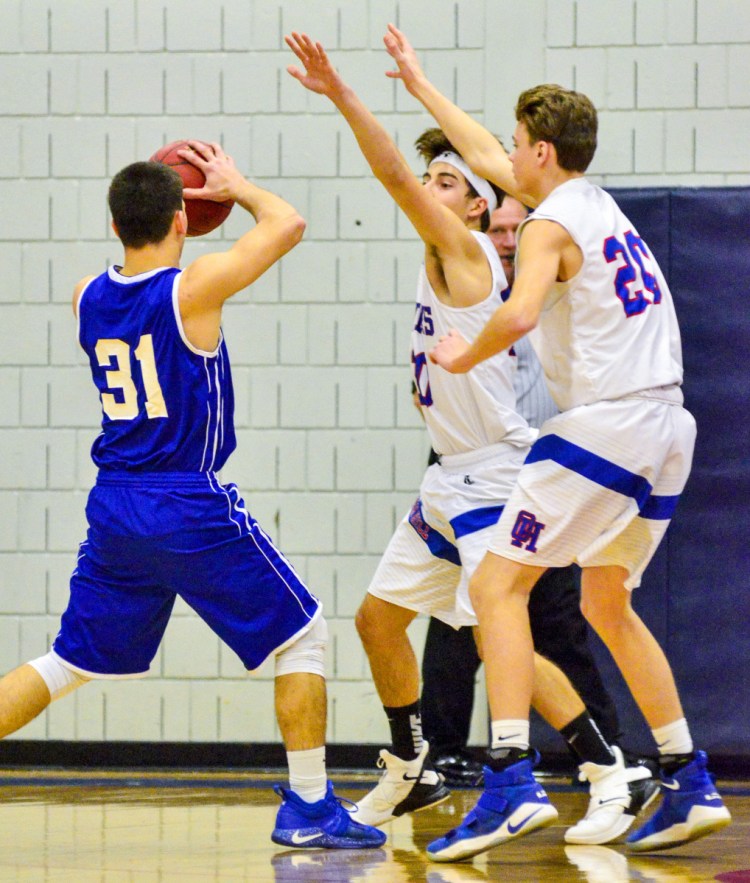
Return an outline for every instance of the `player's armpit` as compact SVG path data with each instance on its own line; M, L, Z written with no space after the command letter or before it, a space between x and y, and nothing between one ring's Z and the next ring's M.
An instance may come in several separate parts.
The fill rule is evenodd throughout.
M75 316L77 317L78 313L78 305L81 295L86 287L96 276L91 275L85 277L79 281L74 290L72 300L72 308Z

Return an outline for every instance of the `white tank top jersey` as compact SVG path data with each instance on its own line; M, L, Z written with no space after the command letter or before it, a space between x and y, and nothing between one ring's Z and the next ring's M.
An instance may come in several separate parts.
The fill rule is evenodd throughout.
M492 271L492 287L485 300L470 307L458 308L447 306L438 299L431 287L423 264L419 276L415 317L411 340L411 358L415 381L432 447L439 454L465 453L503 442L518 446L529 446L537 436L515 409L515 394L513 385L514 357L504 351L483 362L466 374L452 374L429 362L428 353L451 328L457 329L469 342L473 341L502 302L500 294L507 284L500 260L490 239L484 234L472 231L485 252Z
M578 274L569 281L555 283L547 294L538 325L531 333L531 341L543 366L550 392L561 411L598 401L615 399L646 390L681 384L683 375L680 336L672 297L662 273L649 248L609 194L584 178L574 178L555 188L519 228L519 241L527 225L539 219L553 220L565 228L583 253L583 264Z

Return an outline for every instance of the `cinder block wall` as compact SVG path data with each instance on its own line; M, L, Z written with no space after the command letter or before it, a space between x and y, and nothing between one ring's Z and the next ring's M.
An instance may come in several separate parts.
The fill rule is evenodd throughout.
M293 58L281 39L291 29L306 30L330 50L337 66L382 120L419 172L411 143L430 121L400 85L383 76L391 62L381 45L386 23L393 20L408 33L436 84L509 142L517 93L536 82L555 81L590 93L601 113L600 147L591 172L596 181L613 186L749 184L750 121L750 4L727 0L393 0L338 0L323 6L300 0L219 0L210 4L181 0L0 0L0 135L5 148L0 171L0 315L4 339L0 354L0 671L47 652L66 602L68 577L84 532L84 500L95 475L88 452L97 431L99 407L77 344L69 297L77 280L118 260L121 253L108 225L105 197L109 178L120 168L180 136L221 141L246 173L293 202L309 221L304 243L226 309L225 327L235 370L239 446L223 475L241 485L249 506L323 600L331 632L329 740L337 743L381 742L388 732L353 625L354 614L387 539L418 487L429 446L409 397L408 334L420 247L413 232L369 173L347 128L324 98L306 93L284 71ZM146 682L94 683L63 701L16 736L23 739L223 741L276 741L270 666L252 678L184 604L180 603ZM247 228L247 217L237 208L221 230L187 246L185 259L223 247ZM485 724L481 693L471 737L482 743ZM416 621L412 632L420 652L426 623Z

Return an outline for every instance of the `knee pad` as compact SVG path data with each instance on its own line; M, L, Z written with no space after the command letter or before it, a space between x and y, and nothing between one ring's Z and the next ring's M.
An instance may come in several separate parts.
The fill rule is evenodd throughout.
M68 694L89 681L90 679L79 674L61 662L58 656L51 651L46 655L27 663L34 668L42 678L49 690L52 702Z
M325 678L325 651L328 641L328 630L326 621L321 613L310 629L301 636L293 643L277 653L275 660L275 676L296 673L310 673L319 675Z

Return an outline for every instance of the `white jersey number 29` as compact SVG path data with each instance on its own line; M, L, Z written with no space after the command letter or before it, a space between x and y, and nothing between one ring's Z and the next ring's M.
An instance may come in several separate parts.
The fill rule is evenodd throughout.
M614 282L617 296L622 303L627 318L642 313L648 306L660 304L661 292L656 276L648 270L653 266L653 259L643 240L630 229L624 235L624 243L613 236L606 239L603 245L604 256L608 264L620 258L621 264L617 269Z

